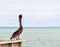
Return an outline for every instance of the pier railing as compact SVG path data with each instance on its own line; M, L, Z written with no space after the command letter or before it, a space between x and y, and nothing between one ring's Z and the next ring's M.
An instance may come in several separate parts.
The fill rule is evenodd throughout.
M27 41L25 40L0 40L0 47L22 47L22 42Z

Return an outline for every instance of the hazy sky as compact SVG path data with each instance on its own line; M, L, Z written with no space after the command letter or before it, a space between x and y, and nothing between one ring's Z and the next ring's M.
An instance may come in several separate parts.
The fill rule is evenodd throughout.
M0 0L0 27L19 27L18 15L21 14L23 15L23 26L26 27L60 27L60 0Z

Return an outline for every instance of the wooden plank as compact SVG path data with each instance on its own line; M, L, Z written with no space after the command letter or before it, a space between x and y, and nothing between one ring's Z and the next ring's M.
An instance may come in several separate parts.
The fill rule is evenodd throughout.
M17 43L11 43L10 42L9 47L21 47L21 42Z
M0 46L1 47L1 44Z
M12 42L11 47L15 47L13 43Z
M1 47L9 47L9 45L7 44L2 44Z
M1 42L0 40L0 44L2 44L13 43L23 42L27 40L2 40Z
M22 42L18 42L18 47L22 47Z
M9 47L14 47L14 45L15 44L11 43L10 42Z
M12 47L12 43L9 43L9 47Z
M22 42L27 40L0 40L0 47L22 47Z

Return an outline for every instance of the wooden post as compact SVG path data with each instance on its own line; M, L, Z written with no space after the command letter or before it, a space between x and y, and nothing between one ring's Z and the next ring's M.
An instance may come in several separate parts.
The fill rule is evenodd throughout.
M13 43L11 43L10 42L9 47L13 47Z
M22 47L22 42L18 42L18 47Z
M0 46L1 47L1 43Z

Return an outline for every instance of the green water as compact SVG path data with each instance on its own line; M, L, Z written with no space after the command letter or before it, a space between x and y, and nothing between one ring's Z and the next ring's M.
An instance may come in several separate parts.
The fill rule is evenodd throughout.
M60 28L24 28L23 32L20 37L20 39L23 39L27 41L23 43L23 47L60 47ZM0 28L0 39L3 40L9 40L13 32L17 30L19 28L10 28L6 27L8 28Z

